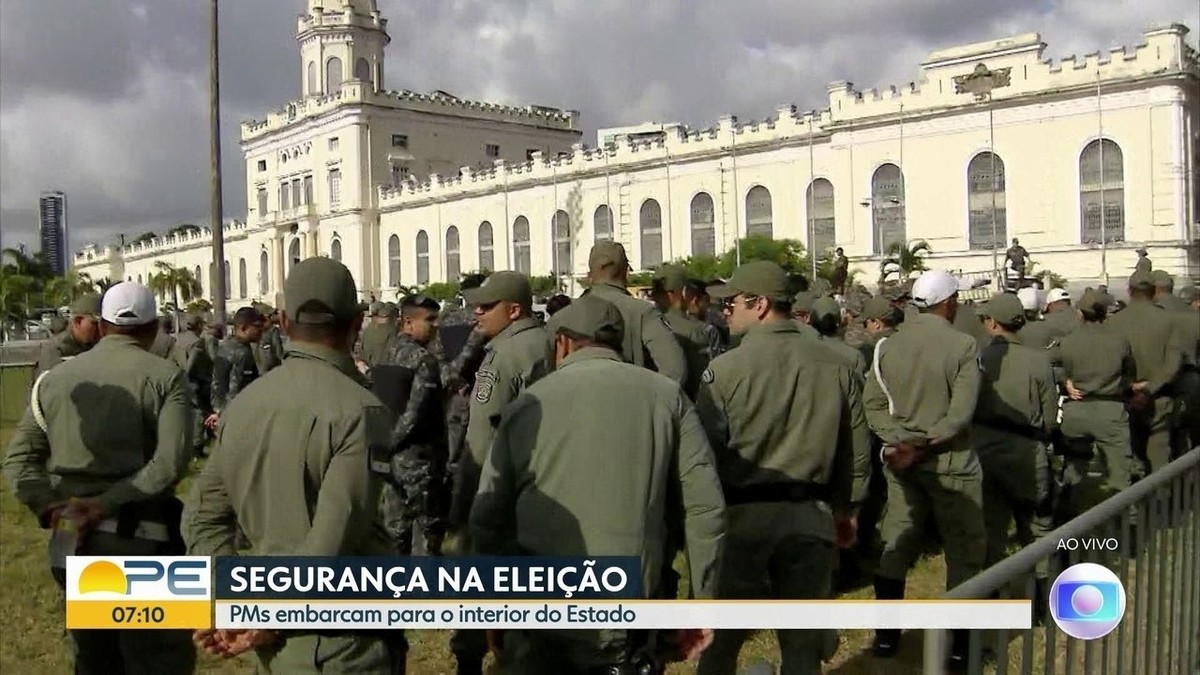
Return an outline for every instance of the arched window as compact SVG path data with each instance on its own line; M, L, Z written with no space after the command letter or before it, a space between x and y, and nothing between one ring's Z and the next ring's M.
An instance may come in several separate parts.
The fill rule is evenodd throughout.
M1114 142L1108 139L1091 141L1084 149L1079 159L1081 219L1081 243L1121 242L1125 240L1123 168L1123 154L1121 148Z
M289 263L288 270L290 274L291 269L301 261L301 250L299 237L294 237L289 245L288 253Z
M772 210L772 201L770 193L764 186L758 185L750 189L746 196L746 230L747 236L762 236L773 237Z
M492 271L495 269L494 256L494 250L493 229L491 223L487 221L483 221L479 226L478 233L479 265L479 271Z
M320 94L320 89L318 79L317 66L314 61L310 61L307 66L307 93L311 95Z
M552 226L552 235L554 246L553 274L557 275L570 274L573 269L573 250L571 234L571 223L569 215L564 210L558 210L555 214Z
M656 267L662 263L662 235L661 208L656 200L648 199L641 205L639 217L641 240L641 269L649 269Z
M367 59L363 58L358 58L355 63L354 73L355 79L368 84L372 82L371 71L371 66Z
M201 287L200 292L203 296L203 289L208 286L203 279L202 273L202 269L198 264L194 270L194 277L197 282Z
M259 285L259 293L264 296L269 293L270 274L269 259L267 251L261 251L260 256Z
M713 198L707 192L700 192L693 197L690 208L691 234L691 252L692 256L705 255L711 256L715 255L715 212Z
M225 289L225 298L229 300L232 296L232 289L231 268L229 260L223 261L223 266Z
M810 183L807 189L806 202L810 224L812 229L810 246L812 254L820 258L831 252L836 246L835 214L834 201L834 187L828 179L818 178Z
M417 234L416 239L417 277L417 284L427 284L430 278L429 265L429 239L427 234L424 230L420 230Z
M994 247L1004 248L1007 240L1006 231L1005 185L1004 164L999 156L991 152L980 152L970 161L967 171L968 190L969 248L990 250Z
M887 163L880 166L872 176L871 194L873 232L873 247L876 254L885 253L891 245L898 243L902 245L906 242L906 229L904 195L904 179L900 168L896 164Z
M326 80L325 93L329 94L333 94L337 93L341 86L343 78L342 63L339 57L331 57L326 63Z
M458 228L452 225L446 230L445 241L445 267L446 281L451 282L457 280L461 275L460 239Z
M244 258L239 258L239 297L244 298L248 297L247 265Z
M531 273L530 230L528 219L524 216L518 216L513 224L512 232L514 251L514 265L515 271L528 275Z
M335 239L331 241L330 256L333 260L341 262L342 258L342 246L339 239Z
M601 205L595 210L593 218L594 241L613 240L612 213L610 208L606 205Z
M137 277L137 282L138 284L142 284L143 282L143 278L141 274L140 273Z
M398 287L401 282L401 262L400 241L398 235L391 235L388 240L388 283L390 287Z

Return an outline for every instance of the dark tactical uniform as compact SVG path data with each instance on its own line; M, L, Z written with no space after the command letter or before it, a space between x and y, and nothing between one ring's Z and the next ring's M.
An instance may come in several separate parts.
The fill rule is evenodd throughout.
M255 360L252 346L234 336L221 342L214 360L212 383L212 406L214 411L220 413L243 390L259 377L259 371Z
M451 361L442 363L441 370L442 381L448 401L446 409L448 457L446 477L449 481L455 473L464 450L470 412L471 392L475 383L475 376L483 360L488 337L482 331L472 329L469 334L467 340L462 349Z
M447 456L443 406L444 398L437 360L430 351L405 334L399 334L382 363L371 370L376 393L392 409L396 419L392 434L391 475L381 494L381 515L385 527L397 546L399 555L421 554L423 548L433 555L440 554L445 531L445 499L440 495L445 485L444 474ZM425 546L414 546L413 526L420 526ZM388 379L407 391L388 392Z

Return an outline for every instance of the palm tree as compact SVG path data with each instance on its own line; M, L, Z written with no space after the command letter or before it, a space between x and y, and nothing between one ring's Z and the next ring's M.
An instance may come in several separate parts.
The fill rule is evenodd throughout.
M96 287L102 295L119 282L113 280L108 277L105 277L95 282Z
M171 310L175 319L177 331L179 321L178 310L181 298L185 304L202 294L202 289L200 283L195 277L193 272L185 267L175 267L164 261L157 261L154 266L157 271L149 277L147 287L159 297L171 296Z
M903 282L914 272L921 272L927 269L924 258L932 251L931 245L920 239L907 242L895 242L888 246L880 263L881 274L880 279L880 286L885 285L888 275L895 273L899 275L899 281Z
M28 316L30 293L34 290L36 279L32 276L18 273L13 266L4 266L0 271L0 330L9 323L15 321L19 322L22 329Z
M46 281L43 290L43 300L46 305L52 307L58 307L68 304L81 294L95 292L95 285L89 275L72 270L68 270L66 274L60 277L55 277Z

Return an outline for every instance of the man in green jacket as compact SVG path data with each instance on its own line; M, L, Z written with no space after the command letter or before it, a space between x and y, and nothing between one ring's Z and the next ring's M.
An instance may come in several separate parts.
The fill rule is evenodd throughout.
M83 293L69 304L70 321L67 329L44 343L40 351L32 378L36 379L39 375L70 359L83 353L92 348L100 338L99 325L99 317L101 305L99 296L92 293Z
M724 300L730 331L744 336L739 347L716 358L703 376L697 407L716 457L728 515L725 555L717 588L718 597L725 599L825 599L831 596L837 549L851 546L855 538L857 505L865 498L869 474L869 437L863 414L859 377L825 343L802 337L792 316L786 273L774 262L756 261L739 266L727 284L709 290L713 297ZM825 631L778 630L783 673L820 673L822 659L831 656ZM749 631L720 629L697 669L700 675L732 674Z
M234 540L240 526L253 554L281 556L381 556L393 553L378 510L383 475L389 471L388 463L371 459L390 456L390 412L368 389L350 354L361 324L357 289L348 268L330 258L315 257L296 264L285 283L286 308L281 318L291 344L285 362L247 389L223 411L215 449L192 488L183 526L189 555L235 556ZM375 633L350 631L316 634L251 631L201 631L195 638L210 652L230 657L253 648L264 672L289 675L337 672L402 674L406 648L402 632Z
M623 245L612 241L598 241L589 254L589 277L591 285L585 294L595 294L615 305L622 315L625 327L622 355L627 362L652 369L671 378L682 386L687 383L688 371L686 358L665 319L652 305L630 296L627 290L627 280L630 267ZM555 326L552 320L548 327L552 332Z
M656 306L662 314L684 353L687 365L688 373L683 389L693 401L700 382L700 376L706 368L710 359L709 348L709 337L705 330L704 324L685 313L686 304L685 293L687 282L686 270L676 265L664 265L655 272L653 279L653 296Z
M79 531L77 556L159 556L183 554L179 529L181 504L174 496L175 485L186 474L192 455L192 419L184 373L173 364L148 352L158 329L154 295L140 283L122 282L108 290L99 313L101 340L94 348L39 376L34 385L29 407L16 428L2 470L15 496L31 510L45 529L61 518L73 518ZM191 674L195 666L195 653L187 630L69 630L77 674L138 673ZM59 586L65 585L64 561L50 561ZM133 534L126 534L126 524L133 524Z
M860 379L860 385L865 377L868 368L866 360L862 352L843 341L838 334L842 324L842 309L835 298L826 296L816 300L813 306L812 319L812 327L817 331L819 340L841 356L845 362Z
M597 296L588 294L561 311L555 338L557 369L519 395L503 415L470 518L477 552L488 555L560 556L636 556L642 560L644 597L658 598L659 570L669 552L667 534L672 525L685 532L693 597L713 599L724 535L724 503L712 453L695 409L676 384L664 376L620 361L623 321L617 308ZM577 630L506 631L498 656L501 672L525 675L594 672L644 672L636 668L660 666L663 659L645 631ZM659 648L693 635L658 636Z
M864 403L868 424L885 445L882 452L889 489L881 534L885 544L874 586L877 599L904 599L905 578L923 549L923 530L931 515L943 541L947 567L947 590L965 581L981 571L987 546L982 509L982 470L968 433L981 385L976 340L952 327L958 308L958 281L943 270L924 271L912 287L912 303L920 313L906 320L899 332L876 345L876 365L866 384ZM893 656L899 645L900 630L877 630L873 648L877 656ZM951 656L956 662L966 657L966 634L956 632Z
M1170 312L1177 322L1184 357L1184 361L1175 384L1178 412L1176 419L1175 438L1171 441L1176 453L1181 453L1200 443L1200 318L1188 303L1174 294L1174 280L1170 274L1161 270L1155 270L1152 274L1155 287L1155 302Z

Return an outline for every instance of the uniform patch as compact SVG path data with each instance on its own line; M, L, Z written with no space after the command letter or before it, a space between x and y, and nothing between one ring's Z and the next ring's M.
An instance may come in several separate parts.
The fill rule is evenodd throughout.
M489 402L492 395L497 378L496 374L491 370L480 369L476 375L475 393L474 397L477 402L481 404L485 404Z
M711 384L714 380L714 372L710 369L705 369L702 374L701 377L702 382L706 384Z

